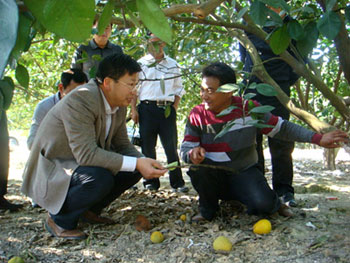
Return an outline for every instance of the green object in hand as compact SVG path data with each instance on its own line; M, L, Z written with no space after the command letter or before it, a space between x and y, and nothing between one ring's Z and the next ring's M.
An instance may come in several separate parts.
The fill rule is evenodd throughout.
M173 162L169 164L164 168L168 169L170 171L175 170L177 167L179 165L177 161Z

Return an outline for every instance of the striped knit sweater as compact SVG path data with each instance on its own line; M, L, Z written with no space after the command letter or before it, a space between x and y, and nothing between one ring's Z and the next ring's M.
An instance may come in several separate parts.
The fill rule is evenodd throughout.
M251 125L246 125L247 121L252 120L248 113L248 109L246 106L244 115L243 116L242 98L237 96L232 98L232 105L238 107L229 114L221 117L216 117L215 113L205 109L204 104L201 104L193 108L190 114L186 125L185 136L180 149L182 160L190 164L189 155L192 149L199 146L203 147L206 151L205 158L217 163L222 166L227 166L236 170L240 170L245 169L257 163L257 153L255 148L256 140L256 133L260 132L269 136L283 140L289 141L308 142L318 144L323 136L273 115L269 113L265 114L262 119L265 123L273 126L273 128L267 128L259 129ZM222 130L225 124L231 120L235 120L235 125L223 136L214 140L215 136ZM260 104L254 101L256 105Z

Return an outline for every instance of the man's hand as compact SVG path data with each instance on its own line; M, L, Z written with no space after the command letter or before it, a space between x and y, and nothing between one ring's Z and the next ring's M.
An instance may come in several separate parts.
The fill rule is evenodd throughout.
M320 142L320 146L327 148L336 148L341 146L341 142L347 143L349 140L347 133L339 130L335 130L337 131L333 131L323 134L322 138Z
M197 148L193 148L190 153L190 159L193 164L197 164L201 163L204 160L205 156L205 149L201 147L195 147Z
M158 178L163 175L164 175L164 173L168 171L168 170L163 167L159 162L153 159L149 158L138 158L137 161L136 165L136 169L140 172L145 179L149 179Z
M135 124L138 124L139 120L139 115L137 111L138 110L132 110L131 115L131 117Z

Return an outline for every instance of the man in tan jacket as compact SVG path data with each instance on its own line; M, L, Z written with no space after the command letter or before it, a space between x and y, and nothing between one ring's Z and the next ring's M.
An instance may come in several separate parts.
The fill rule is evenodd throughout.
M88 83L77 88L66 96L50 110L42 122L37 133L24 173L22 191L49 212L45 225L46 229L54 236L69 239L85 239L87 234L77 229L77 224L80 218L92 223L112 223L112 220L99 216L103 208L107 206L127 189L134 185L143 177L147 179L160 177L167 171L161 164L151 158L144 158L142 154L137 151L128 139L125 120L127 107L136 93L136 88L138 81L138 73L141 69L138 63L129 56L124 54L115 54L107 57L101 61L95 78Z

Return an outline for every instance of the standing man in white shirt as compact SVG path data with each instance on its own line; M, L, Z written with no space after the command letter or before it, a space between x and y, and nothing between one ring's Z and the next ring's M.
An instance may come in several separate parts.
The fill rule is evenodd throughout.
M173 59L165 55L163 49L166 44L153 34L151 34L148 44L148 53L138 61L141 65L142 71L138 74L141 81L141 86L138 93L138 97L140 104L136 107L137 101L136 97L132 103L132 118L135 123L139 123L140 128L141 144L142 152L145 156L156 159L156 152L157 136L159 135L162 144L167 158L167 162L171 163L179 160L177 149L177 136L176 113L181 97L185 93L182 85L181 74L177 62ZM169 172L170 184L174 191L185 192L189 190L185 185L182 175L181 169L178 168ZM160 182L158 178L143 181L143 183L146 189L153 190L158 190L160 186Z

